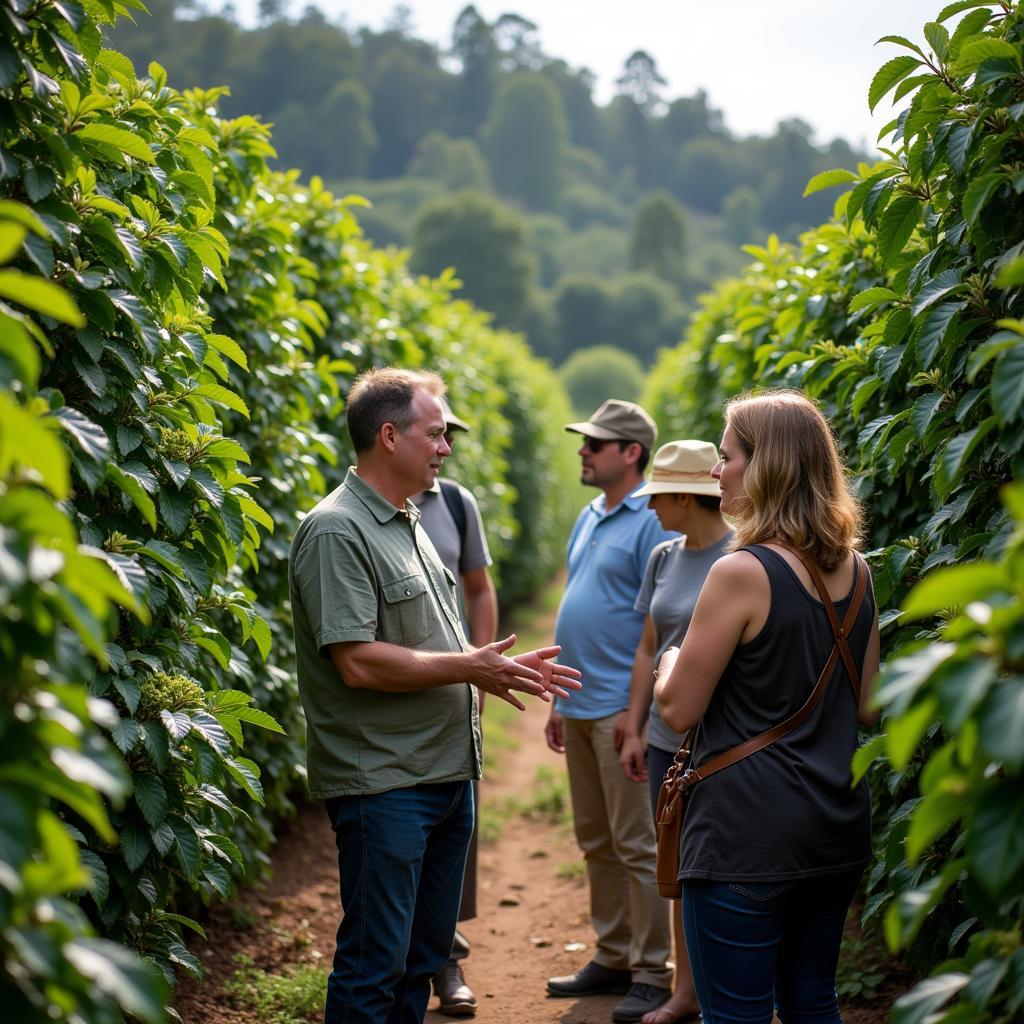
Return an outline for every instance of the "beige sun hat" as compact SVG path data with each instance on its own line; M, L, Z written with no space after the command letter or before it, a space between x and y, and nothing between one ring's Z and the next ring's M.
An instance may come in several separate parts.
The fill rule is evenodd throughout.
M716 496L720 495L719 484L709 473L719 460L719 454L715 445L709 442L696 440L676 440L662 445L654 456L651 473L648 482L636 492L636 496L664 493L690 493Z

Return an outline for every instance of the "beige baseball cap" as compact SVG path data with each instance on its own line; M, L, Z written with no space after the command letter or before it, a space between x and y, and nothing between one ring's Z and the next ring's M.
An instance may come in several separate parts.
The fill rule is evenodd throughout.
M691 493L718 496L720 492L718 482L709 474L719 460L719 454L716 446L710 442L695 440L678 440L669 442L660 447L654 457L649 481L635 492L636 496L664 493Z
M638 442L646 449L651 450L656 442L657 428L651 416L640 406L631 402L611 399L604 402L587 421L567 424L564 429L601 440L626 440Z
M468 432L470 428L466 422L453 413L445 397L441 397L440 399L447 428L450 430L454 429Z

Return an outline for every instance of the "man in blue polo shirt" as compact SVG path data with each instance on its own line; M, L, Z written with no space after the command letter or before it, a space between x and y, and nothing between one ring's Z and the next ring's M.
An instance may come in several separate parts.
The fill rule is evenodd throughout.
M642 633L643 617L633 608L650 552L658 543L676 536L661 529L644 496L634 497L656 439L656 427L650 416L635 403L609 399L585 422L569 424L566 429L584 435L580 449L582 482L603 492L582 510L568 542L568 577L556 624L556 638L566 662L582 670L586 689L569 704L558 700L545 729L549 748L566 754L576 837L587 863L592 923L598 939L594 958L573 975L548 979L547 990L552 996L577 997L611 992L626 996L612 1011L615 1024L627 1024L658 1008L670 995L671 973L666 963L671 945L667 903L660 897L655 876L655 837L646 794L641 785L626 779L617 760L624 734L633 659Z

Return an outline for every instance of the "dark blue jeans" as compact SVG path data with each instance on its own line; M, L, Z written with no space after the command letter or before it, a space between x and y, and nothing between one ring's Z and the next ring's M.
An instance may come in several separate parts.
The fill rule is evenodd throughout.
M459 907L466 856L473 825L474 811L471 784L464 782L421 785L368 796L337 797L326 801L338 849L341 901L344 915L337 933L336 950L327 990L325 1024L421 1024L430 995L430 978L449 960Z
M775 1006L784 1024L837 1024L840 1020L835 990L835 977L844 922L860 876L859 871L787 882L759 883L728 883L686 879L683 888L683 919L691 966L704 1024L769 1024Z

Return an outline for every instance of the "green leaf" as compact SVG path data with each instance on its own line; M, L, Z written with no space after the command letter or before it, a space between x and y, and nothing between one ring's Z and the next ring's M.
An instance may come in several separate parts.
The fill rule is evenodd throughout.
M913 196L901 195L892 201L883 215L877 231L877 242L878 250L884 266L889 266L901 252L913 233L919 221L923 204Z
M125 473L113 462L107 464L106 475L133 503L153 530L157 529L156 510L154 503L137 479Z
M86 320L70 297L63 289L49 281L11 269L0 270L0 296L8 299L20 305L75 327L85 327Z
M149 772L135 772L132 777L135 800L151 828L156 828L162 823L168 808L168 794L159 777Z
M908 993L900 997L893 1006L891 1020L893 1024L922 1024L933 1019L932 1014L950 999L968 983L970 975L962 973L949 973L926 979L919 983Z
M1004 426L1016 419L1024 401L1024 343L1020 343L1001 354L998 358L993 372L991 384L992 408L1000 423Z
M143 738L142 725L133 719L120 719L117 725L111 732L111 739L126 758Z
M206 334L205 341L213 348L245 370L249 369L246 355L238 343L231 338L220 334Z
M949 661L936 672L937 688L945 725L955 732L959 732L980 702L984 699L997 677L997 667L993 660L988 658L973 658L967 662Z
M1005 569L992 563L981 562L948 567L937 570L924 579L911 591L903 605L903 611L908 618L916 619L931 615L943 610L960 607L972 601L982 600L1009 589L1011 585Z
M140 826L133 824L127 824L120 832L120 847L123 858L130 871L134 872L138 870L145 861L151 849L150 841L148 835Z
M942 272L924 283L914 297L911 308L912 316L917 316L944 296L955 290L964 287L961 283L959 271L953 267Z
M195 711L190 716L193 730L204 738L216 752L222 756L227 756L231 750L231 744L222 726L212 715L204 711Z
M964 216L969 225L973 225L995 190L1007 180L1005 173L995 172L978 177L971 181L963 195L962 204Z
M940 12L936 19L937 22L941 23L958 13L975 8L993 6L993 0L954 0L956 1L944 7Z
M1024 791L1009 783L995 784L982 794L975 807L968 832L967 849L971 859L972 873L993 896L1003 896L1005 888L1024 864Z
M1018 49L1006 41L987 36L986 37L968 42L961 49L956 62L956 70L958 74L965 75L977 69L984 61L992 59L1007 59L1020 66L1020 53Z
M219 384L207 383L197 387L193 393L206 398L210 401L227 407L239 413L248 419L250 414L246 404L238 394Z
M935 478L935 488L943 502L968 469L973 453L988 434L998 423L993 415L973 429L950 439L944 446L937 459Z
M980 372L990 361L1006 350L1021 343L1021 337L1013 331L1003 330L998 332L975 349L968 360L967 379L969 383L973 383Z
M894 770L901 771L907 767L916 752L925 733L935 720L938 704L937 698L930 696L901 713L896 718L888 720L886 737L888 756Z
M887 740L884 734L879 734L858 748L853 756L852 767L853 774L852 783L855 787L866 774L872 764L885 753Z
M875 45L884 42L891 42L911 50L923 59L925 55L918 45L901 35L886 35L877 40Z
M54 416L63 428L76 442L85 455L94 461L104 463L109 459L111 452L110 441L104 429L90 420L78 410L65 406L55 411Z
M990 691L978 716L981 746L992 759L1001 762L1009 772L1019 773L1024 764L1024 744L1021 740L1024 735L1024 680L1019 676L1012 676L1000 682Z
M50 238L50 233L34 211L22 204L8 199L0 199L0 220L8 220L22 225L40 237L46 239Z
M201 867L200 843L194 827L186 820L176 815L171 815L166 820L174 834L176 850L179 862L189 880L195 882L198 878Z
M908 55L904 55L892 59L883 65L875 75L870 85L868 97L869 109L873 112L875 107L882 98L887 93L916 68L922 66L922 60Z
M936 22L930 22L925 24L923 31L926 38L939 62L945 62L949 44L949 32L940 24Z
M158 501L161 517L174 537L179 538L188 530L192 520L193 509L190 497L185 493L164 488L159 492Z
M898 299L897 293L888 288L875 286L869 288L854 296L850 301L848 307L848 312L852 314L861 310L875 307L884 302L894 301Z
M958 315L965 306L963 301L949 301L931 307L918 322L914 335L914 342L923 368L928 369L933 365Z
M268 657L271 647L271 633L268 625L264 619L258 616L253 620L252 629L252 638L257 645L261 655L264 660Z
M240 720L278 734L285 734L285 730L280 725L272 716L256 708L248 707L234 709L231 714Z
M156 970L121 944L101 938L78 938L63 945L62 954L73 968L91 981L101 991L113 998L124 1011L149 1022L155 1022L164 1019L164 1009L168 996L166 984Z
M246 464L250 464L250 458L244 447L234 439L221 437L215 440L204 448L204 454L210 458L215 458L236 460Z
M940 792L927 795L915 808L907 836L906 846L908 863L914 864L928 847L948 830L951 825L963 815L968 806L962 793Z
M151 164L155 162L155 156L147 143L137 134L109 124L89 123L75 133L77 137L86 141L112 147L125 155Z
M854 173L845 169L834 169L821 172L813 176L809 181L803 194L805 197L826 188L857 181L859 177Z
M33 469L38 473L43 484L56 498L62 499L67 496L69 484L69 466L67 450L41 420L26 411L10 396L0 390L0 476L4 476L12 465L19 465Z

